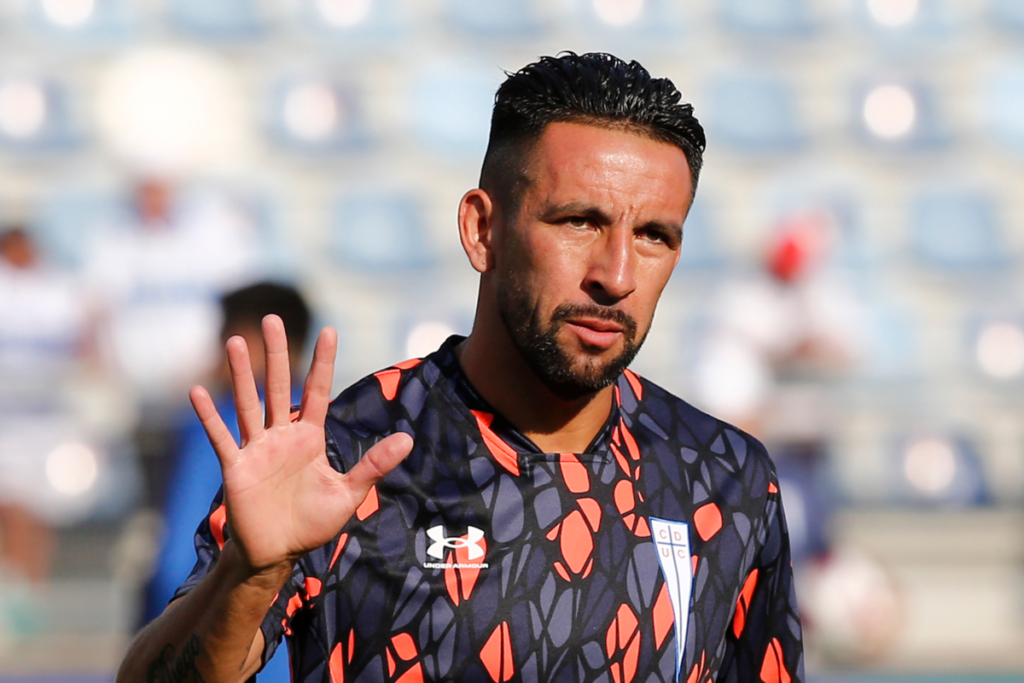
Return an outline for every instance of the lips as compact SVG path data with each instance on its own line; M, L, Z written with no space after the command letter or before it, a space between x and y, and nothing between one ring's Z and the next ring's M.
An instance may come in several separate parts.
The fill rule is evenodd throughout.
M585 345L605 349L611 347L620 337L624 331L623 326L613 321L589 318L566 320L567 325Z

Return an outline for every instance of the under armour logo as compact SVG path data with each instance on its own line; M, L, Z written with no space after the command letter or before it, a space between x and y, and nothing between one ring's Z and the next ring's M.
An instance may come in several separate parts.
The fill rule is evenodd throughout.
M485 553L479 543L484 537L484 533L481 529L471 526L467 527L466 537L445 537L444 526L438 525L427 530L426 534L433 542L427 549L427 554L435 558L443 560L445 548L454 549L463 548L468 550L468 560L480 559Z

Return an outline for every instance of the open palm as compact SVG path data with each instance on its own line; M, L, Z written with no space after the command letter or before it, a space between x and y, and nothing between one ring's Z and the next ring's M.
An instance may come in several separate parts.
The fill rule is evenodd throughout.
M261 405L245 341L239 336L228 340L227 349L242 444L237 444L204 387L194 387L189 396L221 463L230 536L251 569L257 571L297 560L301 555L330 541L352 516L372 485L396 466L412 449L412 438L401 433L387 437L370 449L353 469L344 475L333 469L326 458L325 429L338 335L331 327L321 330L297 415L290 413L291 382L287 342L282 320L274 315L264 318L263 331L266 353L266 417Z

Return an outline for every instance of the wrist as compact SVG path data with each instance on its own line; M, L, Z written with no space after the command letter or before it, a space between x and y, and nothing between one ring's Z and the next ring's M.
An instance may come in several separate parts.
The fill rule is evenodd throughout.
M287 559L269 565L257 567L248 562L233 541L229 538L222 549L218 564L225 576L231 583L244 584L276 593L291 576L296 560Z

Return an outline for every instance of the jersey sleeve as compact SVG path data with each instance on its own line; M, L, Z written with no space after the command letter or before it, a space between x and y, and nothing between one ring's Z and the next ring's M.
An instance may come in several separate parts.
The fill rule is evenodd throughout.
M306 593L307 586L303 563L298 562L292 574L271 605L261 625L264 641L261 668L268 662L276 650L283 636L291 635L291 623L299 611L309 603L309 597ZM230 538L227 526L226 510L223 500L223 488L221 488L210 507L210 513L203 519L195 534L196 563L187 579L175 592L172 601L184 596L202 580L216 564L226 541Z
M757 559L742 585L731 626L726 641L726 651L720 680L726 683L802 683L804 677L802 631L797 609L788 531L777 481L773 471L771 476L764 511L764 541Z

